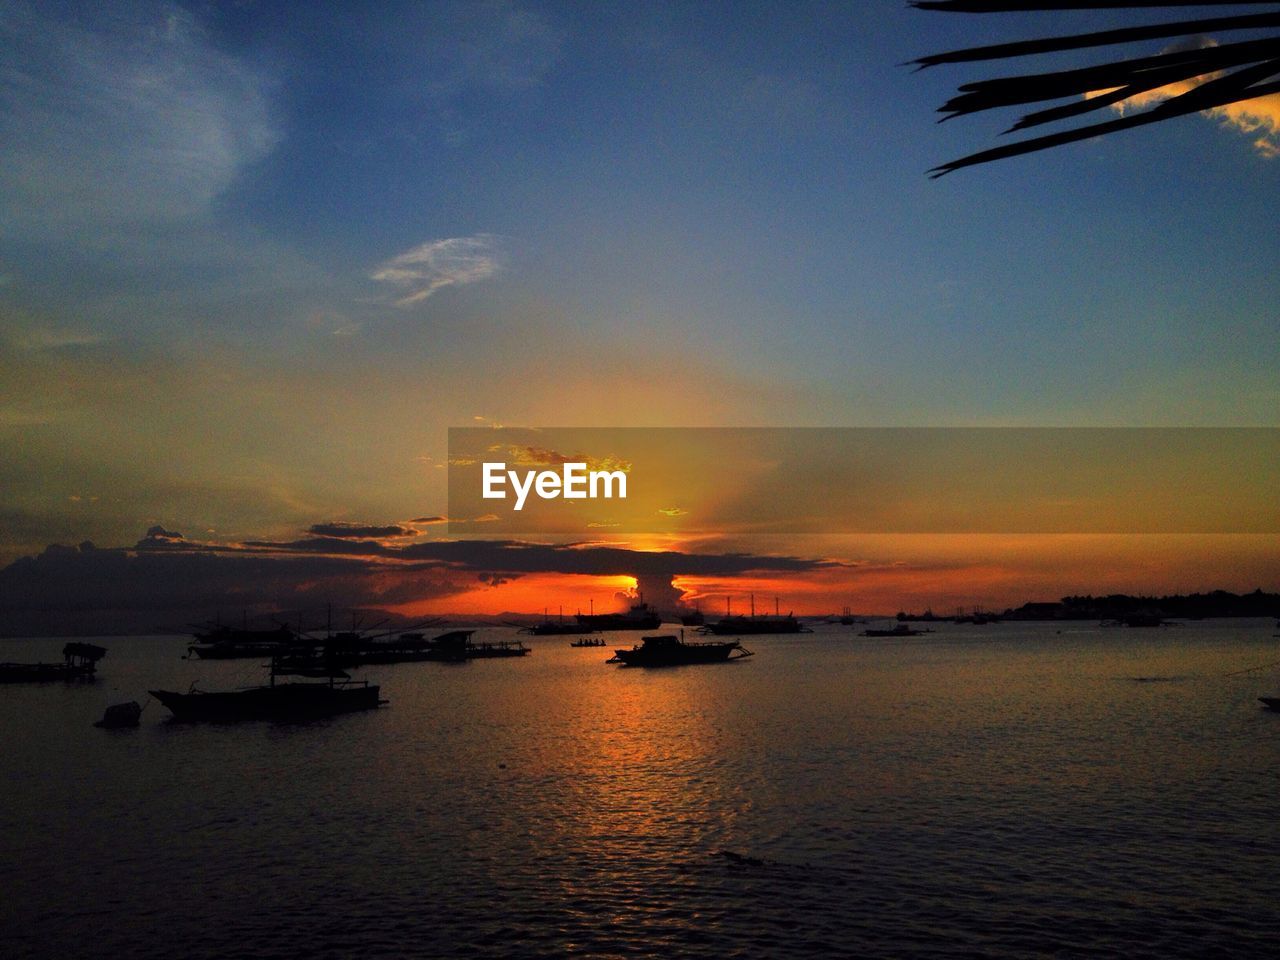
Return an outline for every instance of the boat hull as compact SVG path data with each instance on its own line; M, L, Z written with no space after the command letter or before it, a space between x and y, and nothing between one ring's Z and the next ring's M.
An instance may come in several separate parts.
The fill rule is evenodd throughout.
M322 718L342 713L373 709L380 705L379 685L334 685L307 683L284 683L271 686L224 692L205 692L195 691L185 694L160 690L148 692L170 710L177 721L199 721L281 720Z
M615 656L607 662L634 667L661 667L726 662L752 655L738 641L686 643L673 637L648 637L643 640L642 644L631 649L615 649Z
M760 617L756 618L738 617L730 617L717 622L705 625L704 631L716 635L759 635L792 634L811 632L808 628L792 617Z

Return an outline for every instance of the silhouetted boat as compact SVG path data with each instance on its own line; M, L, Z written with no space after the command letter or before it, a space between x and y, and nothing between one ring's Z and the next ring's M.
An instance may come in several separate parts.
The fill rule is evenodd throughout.
M662 621L661 615L642 599L625 613L589 614L577 614L575 618L579 625L597 630L645 630L658 628Z
M1268 709L1275 711L1280 711L1280 697L1259 697L1258 700Z
M870 628L862 632L862 636L871 637L910 637L932 632L931 630L911 628L904 623L900 623L893 627L886 629L874 629Z
M1122 627L1137 628L1149 628L1174 626L1170 622L1165 620L1160 614L1148 612L1128 613L1113 619L1101 620L1098 626L1108 628Z
M771 616L766 614L757 615L754 611L754 596L752 596L750 616L729 615L718 621L705 626L702 631L718 635L746 635L791 634L813 632L802 624L791 614L783 616L778 611L778 599L775 597L775 614Z
M240 659L270 656L286 652L298 646L309 646L296 635L289 626L283 624L271 629L255 629L235 628L219 625L207 631L194 633L196 642L188 647L188 652L200 659Z
M705 616L701 610L695 607L694 612L687 614L682 614L679 618L682 625L687 626L702 626L705 622Z
M420 633L407 633L391 639L370 640L365 638L343 641L339 640L326 646L330 663L340 667L353 667L370 664L386 664L429 661L457 662L473 659L519 656L527 654L530 650L518 641L505 641L474 643L471 639L476 630L454 630L429 639Z
M576 635L597 632L597 628L576 622L564 621L563 610L556 621L551 620L544 609L544 621L538 624L522 626L520 632L532 635L544 636L551 635Z
M606 645L605 638L584 638L577 640L571 641L569 645L576 648L593 647L602 647Z
M617 649L613 658L605 662L631 666L654 667L723 662L744 658L753 655L737 641L707 642L686 642L674 635L644 636L641 643L629 650Z
M91 680L95 677L97 662L106 655L107 649L96 645L73 641L63 645L64 662L42 663L0 663L0 683Z
M354 681L344 672L316 658L276 658L271 661L268 685L226 692L205 692L192 688L186 694L161 690L150 690L150 694L170 710L177 721L294 720L320 718L343 713L376 708L385 701L379 699L380 687L367 681ZM278 676L308 677L320 682L296 681L277 683Z

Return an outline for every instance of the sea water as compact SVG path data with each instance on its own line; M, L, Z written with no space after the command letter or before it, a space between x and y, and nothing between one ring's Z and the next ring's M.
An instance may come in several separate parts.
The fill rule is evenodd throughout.
M731 957L1123 955L1127 957L1269 954L1280 936L1280 714L1259 709L1258 694L1280 695L1280 646L1272 620L1191 622L1160 629L1104 629L1093 623L946 625L918 638L863 639L858 627L818 624L810 635L746 638L754 656L740 662L647 670L605 665L610 649L569 647L569 638L532 638L527 658L367 667L354 674L381 683L387 707L310 723L177 724L152 700L135 730L93 728L108 703L147 698L147 689L223 689L262 681L261 662L182 660L188 637L107 638L97 683L0 686L0 881L6 957L190 958L612 956ZM60 640L0 641L0 660L59 659ZM631 646L638 634L613 633L609 646ZM494 628L475 639L509 639L513 631Z

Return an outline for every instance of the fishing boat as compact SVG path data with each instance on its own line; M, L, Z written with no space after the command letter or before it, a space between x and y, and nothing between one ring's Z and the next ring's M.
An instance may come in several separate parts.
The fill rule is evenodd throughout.
M745 649L739 641L687 642L674 635L644 636L639 644L628 650L620 649L615 650L615 655L606 662L629 666L653 667L726 662L752 656L752 652Z
M188 646L188 653L200 659L240 659L270 656L284 652L303 643L288 625L282 624L272 629L233 628L223 625L218 625L209 630L193 633L196 642Z
M643 600L642 594L639 602L631 606L626 613L618 613L594 614L593 607L591 613L585 614L578 613L575 618L579 625L597 630L648 630L660 627L662 620L661 615Z
M682 625L687 626L703 626L705 623L705 615L696 604L693 613L681 614L679 618Z
M801 623L793 614L781 615L778 608L778 598L775 597L775 615L756 615L754 607L754 598L752 594L750 616L731 615L727 601L726 616L720 620L702 627L703 632L719 635L751 635L808 633L812 631Z
M863 631L861 635L867 637L911 637L933 632L929 629L910 628L906 623L900 623L891 628L883 629L869 628Z
M38 682L94 680L97 663L108 653L105 648L91 644L73 641L64 645L62 652L64 658L63 662L42 663L0 663L0 682L12 683L19 682Z
M277 657L271 659L268 685L223 692L207 692L196 689L194 683L187 694L155 689L148 692L171 711L175 720L185 721L299 720L321 718L343 713L376 708L387 701L379 699L380 687L367 681L356 681L337 667L313 657ZM310 678L277 683L278 677Z
M605 646L606 642L604 638L596 637L591 638L583 638L576 640L570 642L569 646L574 648L601 647Z
M553 621L549 617L544 607L544 620L538 624L521 626L520 632L531 635L543 636L564 635L575 635L596 632L598 628L576 622L565 621L562 607L558 619Z
M527 655L531 650L520 641L516 640L489 641L475 642L471 638L475 631L471 630L458 630L434 639L434 643L439 655L436 659L458 661L463 660L518 657Z
M357 636L353 639L343 639L343 634L336 635L334 644L325 644L330 662L339 667L348 668L372 664L387 664L430 661L450 662L499 657L522 656L530 651L520 641L504 641L475 643L471 639L476 630L453 630L428 639L423 633L406 633L394 638L372 639Z

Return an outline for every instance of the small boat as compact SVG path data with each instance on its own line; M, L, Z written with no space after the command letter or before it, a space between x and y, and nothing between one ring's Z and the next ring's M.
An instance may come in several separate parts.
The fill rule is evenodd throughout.
M862 622L855 616L853 614L850 607L846 606L838 620L841 625L853 625Z
M606 646L605 638L595 637L593 638L584 638L576 640L570 642L569 646L574 648L601 647Z
M91 644L72 641L63 646L64 661L60 663L0 663L0 682L50 682L54 681L93 680L96 673L96 664L108 653L105 648Z
M139 726L142 706L134 700L129 702L108 706L102 719L94 723L95 727L110 729L128 728Z
M640 643L629 650L617 649L613 658L605 662L629 666L653 667L726 662L752 656L738 641L686 642L674 635L645 636Z
M1275 711L1280 711L1280 697L1259 697L1258 700L1268 709Z
M186 693L151 689L150 694L170 710L176 721L300 720L327 717L342 713L376 708L387 701L379 700L380 687L367 681L354 681L342 670L313 658L292 658L272 657L268 685L223 692L207 692L192 688ZM311 678L321 682L295 681L277 683L279 676Z
M928 629L911 628L905 623L900 623L893 627L886 629L875 629L869 628L863 631L861 635L867 637L910 637L933 632Z
M681 614L679 618L682 625L687 626L703 626L705 623L705 615L696 604L693 613Z

